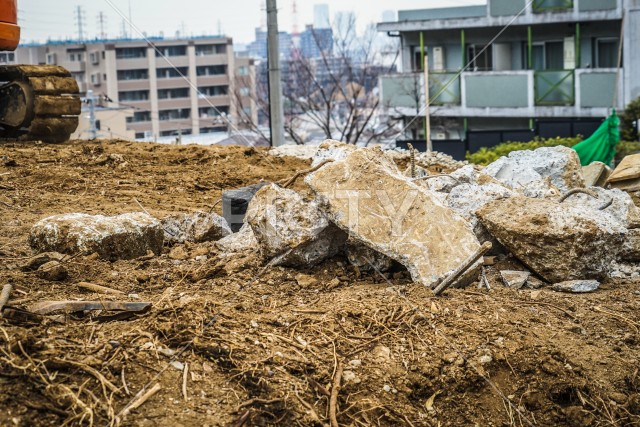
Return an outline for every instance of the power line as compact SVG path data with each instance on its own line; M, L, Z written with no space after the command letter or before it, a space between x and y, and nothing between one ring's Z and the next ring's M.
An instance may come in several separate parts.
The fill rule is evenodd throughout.
M108 38L107 33L105 30L107 21L106 16L101 10L98 14L97 19L98 23L98 27L100 31L99 34L99 38L104 40Z
M84 40L84 26L85 12L82 6L78 5L76 9L75 14L78 38L79 42Z

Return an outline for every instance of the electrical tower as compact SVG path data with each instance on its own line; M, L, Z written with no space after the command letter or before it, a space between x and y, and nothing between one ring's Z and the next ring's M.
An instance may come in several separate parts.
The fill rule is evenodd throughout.
M106 30L106 24L107 20L105 15L104 12L100 11L97 16L97 19L98 27L100 31L99 36L100 39L104 40L108 38L108 36Z
M77 29L78 39L79 41L83 41L85 37L84 36L84 28L85 12L82 6L78 5L75 12L76 17L75 15Z

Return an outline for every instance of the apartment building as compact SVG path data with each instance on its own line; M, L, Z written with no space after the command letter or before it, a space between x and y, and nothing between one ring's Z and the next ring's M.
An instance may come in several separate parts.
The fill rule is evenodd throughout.
M127 130L133 132L136 138L155 138L179 135L195 135L228 130L230 120L234 128L240 123L235 92L236 70L250 74L251 62L237 67L231 37L196 37L187 39L150 38L148 42L144 40L115 40L72 42L51 42L46 44L22 46L18 49L14 58L17 63L45 64L58 64L69 70L79 83L81 92L91 91L101 99L105 107L118 108L133 108L134 114L126 118ZM256 87L248 87L244 78L242 91L248 99L253 95ZM252 104L248 102L243 108L251 108Z
M404 138L418 140L424 138L424 125L420 116L424 114L425 101L423 57L428 56L431 106L432 139L451 144L439 146L449 151L456 142L455 153L464 155L465 150L475 151L482 146L493 145L502 141L527 141L537 136L545 137L589 135L609 113L612 107L623 109L626 104L640 95L640 0L488 0L487 5L399 11L397 21L378 24L377 29L399 38L401 44L402 70L400 74L383 77L380 81L382 102L393 114L404 118L406 124L413 121Z

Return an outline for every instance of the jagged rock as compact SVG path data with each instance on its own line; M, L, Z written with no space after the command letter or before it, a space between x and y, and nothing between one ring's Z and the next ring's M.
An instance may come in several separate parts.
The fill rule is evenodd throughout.
M161 252L163 243L164 233L160 222L146 213L137 212L110 217L99 215L91 215L76 213L59 215L46 218L35 224L30 232L29 243L32 248L39 252L45 252L54 251L69 254L91 254L95 252L101 257L108 260L131 259L145 255L150 250L157 255Z
M214 213L197 212L192 214L184 213L178 213L165 217L162 221L165 243L172 244L188 242L197 242L216 241L231 234L232 232L228 224L224 218Z
M498 180L477 170L474 165L467 165L449 174L450 176L435 177L427 180L419 181L425 184L427 188L433 191L449 193L454 188L459 185L465 184L480 185L494 184L498 185L502 185Z
M222 251L229 254L241 252L249 250L254 251L259 247L251 226L245 223L238 232L230 235L219 240L215 243L216 247Z
M345 244L347 237L339 228L330 223L326 217L319 209L315 201L307 202L295 191L287 189L272 184L258 191L248 207L246 218L247 222L251 227L264 257L271 259L277 257L282 257L276 264L295 266L307 266L316 264L338 253Z
M347 157L347 155L357 149L353 144L348 144L338 141L328 139L319 145L318 149L313 158L312 161L311 167L314 167L326 160L333 160L335 161L342 160Z
M624 279L635 279L640 277L640 265L636 262L626 262L617 260L617 261L612 262L610 269L609 277L613 278Z
M628 262L640 262L640 229L632 229L627 231L628 232L619 257L620 260Z
M571 293L585 293L592 292L598 289L600 285L599 281L593 280L574 280L572 281L568 281L557 283L552 285L552 288L554 291Z
M497 179L509 187L515 189L527 189L532 194L545 193L548 185L544 183L544 179L548 177L551 185L563 193L575 188L585 188L580 162L577 153L573 149L561 146L556 147L545 147L534 150L513 151L508 156L502 157L486 167L482 172ZM535 182L543 181L541 184Z
M332 163L307 176L306 182L321 201L320 206L327 214L331 221L347 232L351 238L399 262L408 269L414 281L430 286L437 280L456 268L464 260L479 249L480 245L467 222L439 201L435 194L413 183L401 174L395 164L378 149L360 149L352 152L345 160Z
M612 170L602 162L595 161L588 165L582 167L582 171L586 186L589 187L595 186L602 187L605 185L607 180L611 174Z
M636 191L640 190L640 154L635 154L633 155L629 155L624 158L608 178L606 182L614 188L617 188L626 191Z
M549 282L558 282L577 279L600 279L606 276L610 264L615 259L626 234L626 229L609 215L599 211L546 199L535 199L523 197L511 198L491 201L476 212L482 223L495 238L532 270Z
M22 271L35 271L39 269L39 267L51 261L61 261L66 255L56 252L44 252L36 255L28 259L28 260L19 266Z
M347 243L346 252L347 258L350 264L356 267L361 271L373 271L384 272L389 270L393 265L393 260L390 258L350 238Z
M36 274L41 279L49 281L61 281L65 280L68 276L68 270L59 261L53 260L43 264L37 269Z
M246 212L249 204L253 197L260 189L269 184L270 183L262 182L241 188L224 192L222 198L223 216L234 233L238 232L243 225Z
M526 284L529 277L531 273L524 271L517 271L505 270L500 272L501 277L505 286L514 289L520 289Z
M589 195L580 193L570 196L564 203L595 210L599 210L606 202L611 201L611 205L605 208L602 212L611 216L623 226L630 229L636 228L640 228L640 210L633 202L631 196L627 193L618 189L606 189L598 187L593 187L589 189L597 194L598 198L596 199Z

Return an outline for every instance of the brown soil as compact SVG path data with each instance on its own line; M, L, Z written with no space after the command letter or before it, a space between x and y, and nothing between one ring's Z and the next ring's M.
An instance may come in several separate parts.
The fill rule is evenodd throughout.
M640 282L608 282L594 294L570 295L544 290L508 290L499 284L497 270L518 263L508 258L487 270L493 290L450 290L437 299L428 289L412 284L402 270L385 277L354 271L340 256L308 271L277 267L264 269L264 261L251 253L224 259L212 243L180 245L189 258L179 262L167 247L162 256L110 263L87 255L64 260L70 278L62 282L49 282L19 268L32 254L26 240L32 223L46 216L68 212L116 214L140 210L137 202L158 218L172 212L211 209L223 191L259 181L283 179L308 166L306 161L267 157L264 151L237 147L185 147L113 142L56 145L0 144L0 284L14 283L11 306L24 309L43 300L93 300L150 301L152 310L125 320L98 312L26 320L12 309L13 317L0 322L0 425L45 426L91 424L108 425L142 388L160 384L161 390L124 418L123 425L162 426L306 426L330 424L329 397L339 370L344 372L337 393L337 422L345 426L464 426L640 425ZM125 292L124 296L95 294L78 289L77 282L89 282ZM181 365L188 366L185 401ZM207 262L194 261L197 255L207 255Z

